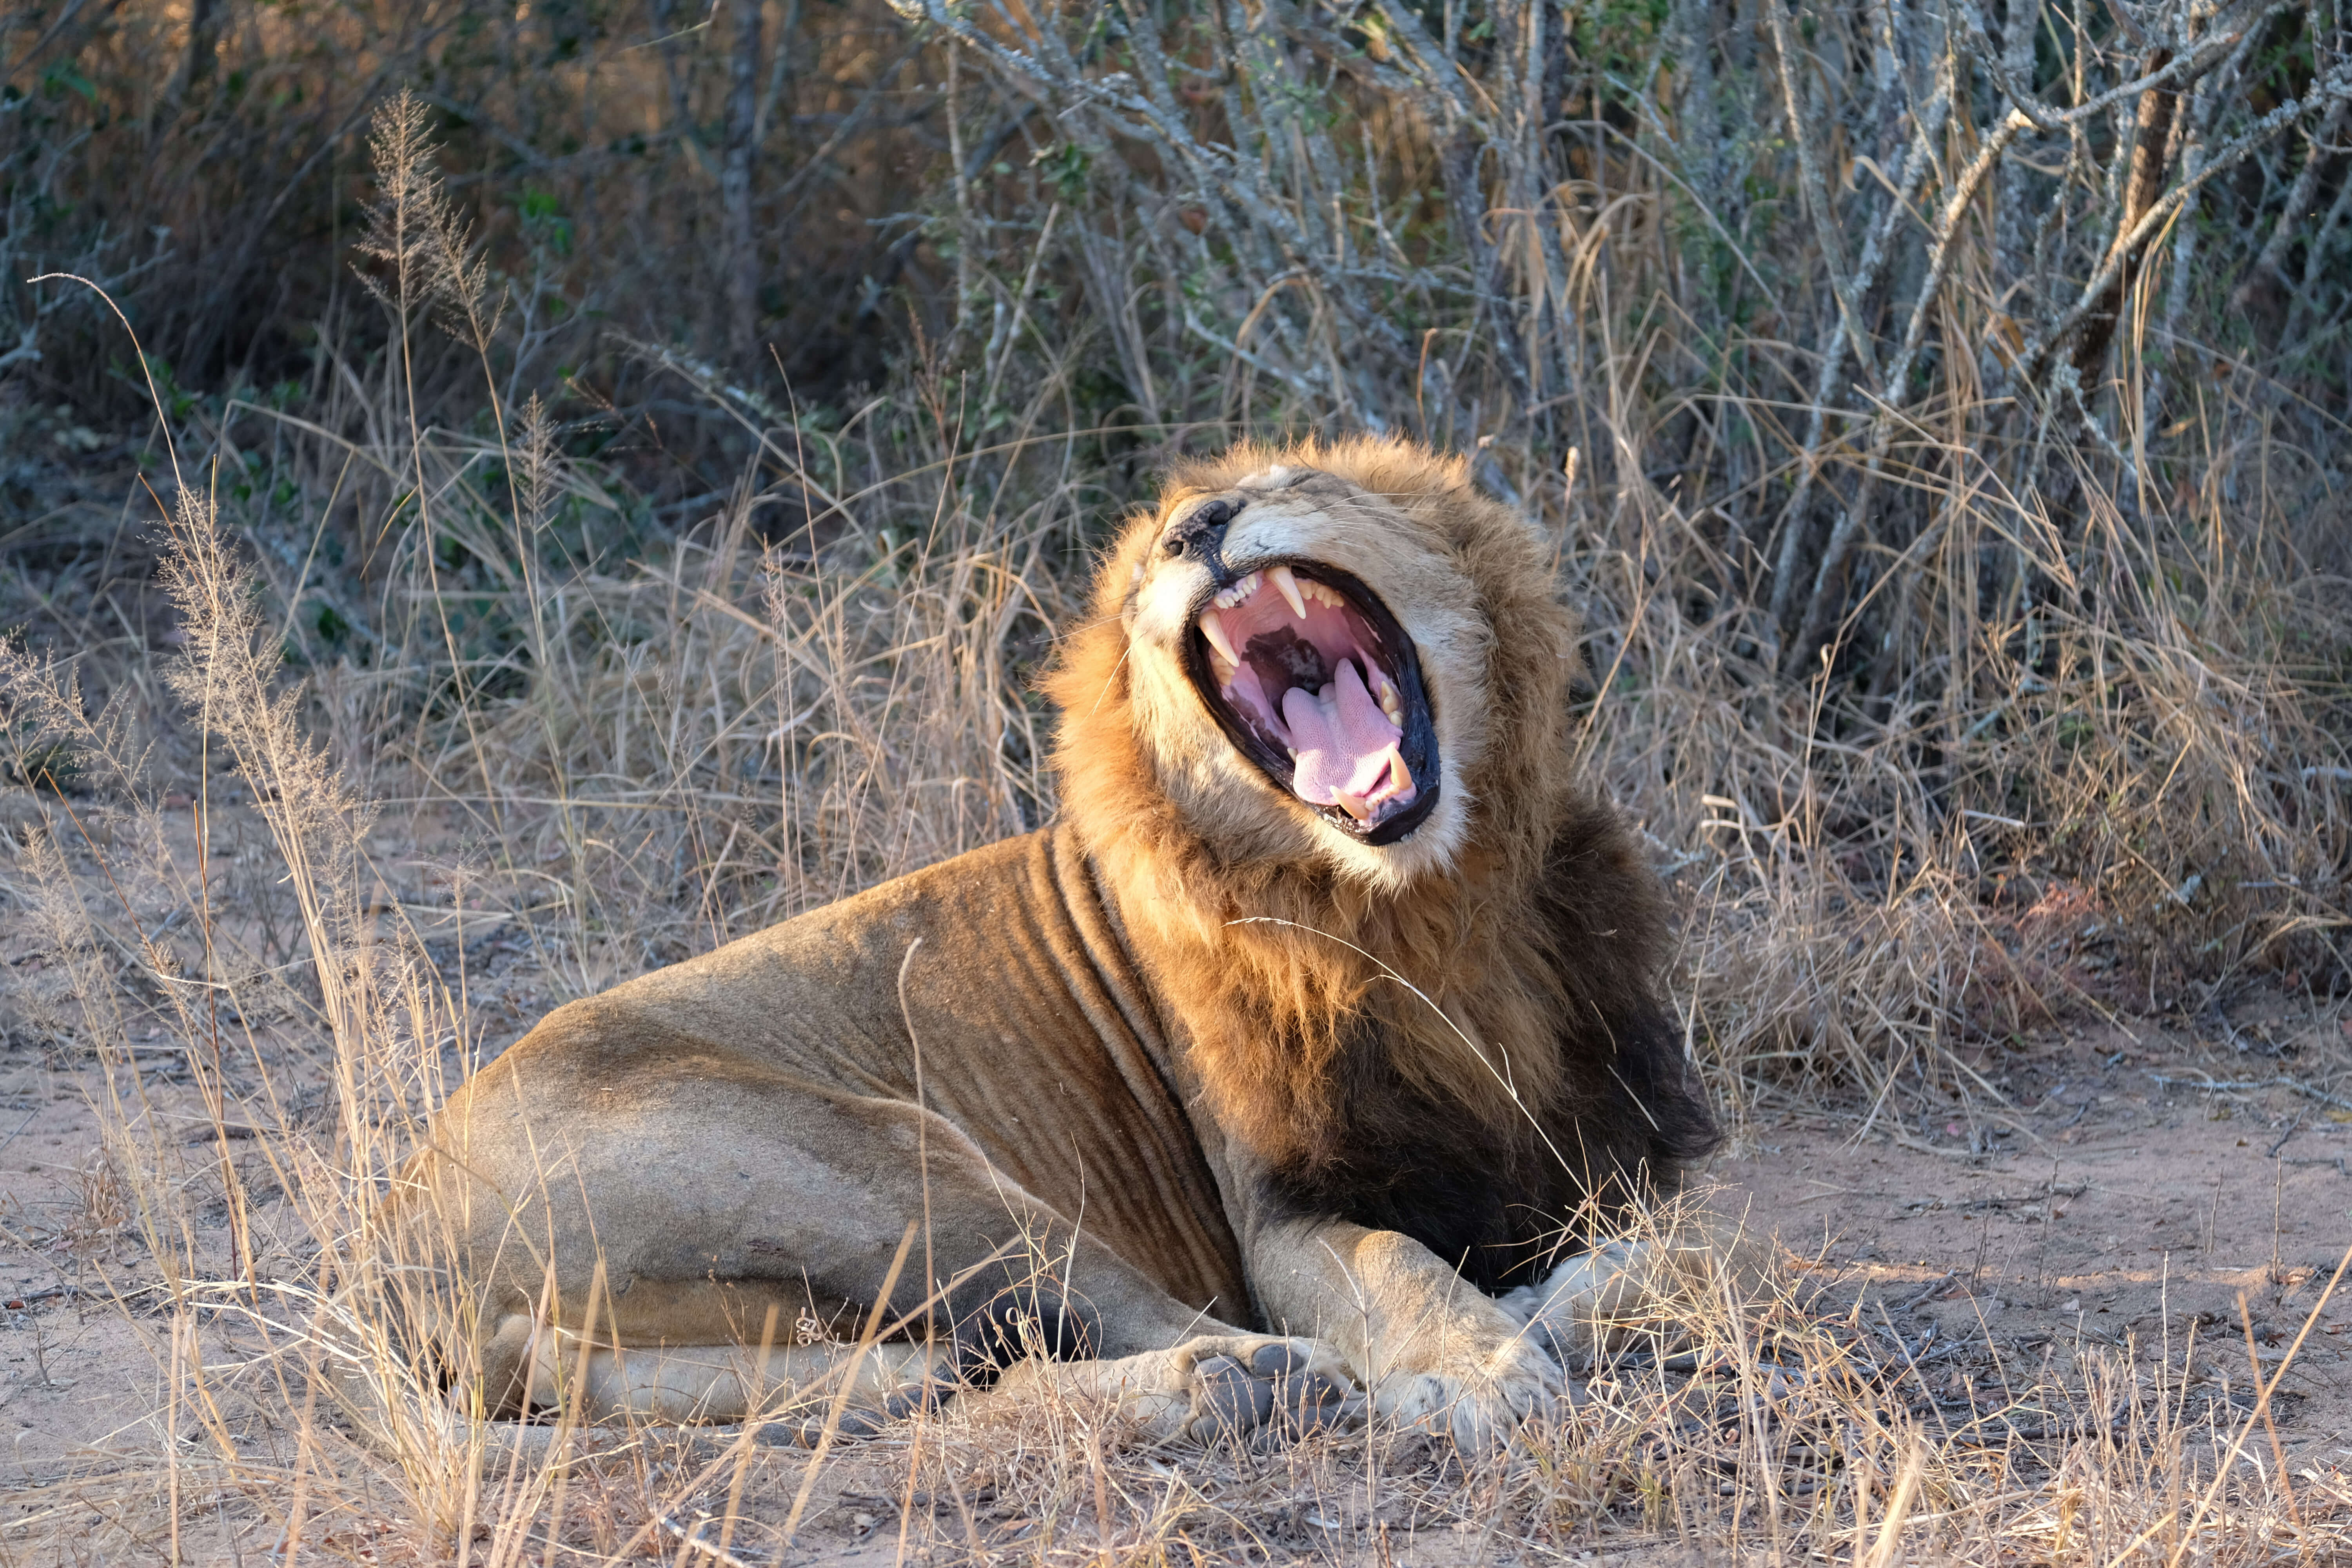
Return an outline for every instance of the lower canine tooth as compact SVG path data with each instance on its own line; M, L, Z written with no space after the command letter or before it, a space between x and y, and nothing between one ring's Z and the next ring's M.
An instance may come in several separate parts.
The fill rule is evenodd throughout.
M1198 624L1205 637L1214 650L1229 664L1238 666L1238 658L1216 608L1212 607L1202 611Z

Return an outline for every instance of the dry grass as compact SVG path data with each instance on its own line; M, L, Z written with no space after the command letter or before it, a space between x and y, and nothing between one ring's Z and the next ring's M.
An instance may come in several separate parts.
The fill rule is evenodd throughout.
M733 264L653 193L725 154L734 25L597 39L509 104L444 49L438 108L474 164L453 187L414 108L378 117L367 269L381 311L293 267L323 329L307 381L213 396L159 387L184 468L132 501L167 608L118 599L120 520L62 504L8 591L32 637L0 666L26 968L8 997L16 1043L88 1068L109 1131L90 1230L136 1238L113 1286L158 1362L158 1468L100 1481L121 1552L204 1557L252 1521L318 1561L696 1560L681 1531L781 1562L808 1457L722 1440L558 1432L576 1463L509 1466L430 1420L362 1449L317 1397L334 1356L413 1392L352 1235L445 1090L547 1007L1044 819L1055 809L1033 675L1079 602L1087 549L1163 456L1245 431L1376 425L1481 451L1480 474L1542 522L1590 629L1583 756L1646 828L1685 914L1674 994L1696 1056L1730 1110L1830 1104L1874 1136L1925 1105L2000 1107L1986 1054L2034 1017L2082 1009L2198 1012L2260 972L2339 992L2352 824L2352 637L2342 468L2346 72L2339 22L2320 12L2151 6L2133 26L2039 9L2041 55L1969 11L1787 15L1762 10L1379 6L1223 29L1204 16L938 9L917 34L865 7L834 37L772 7L769 156L756 233L808 216L833 307L754 306L754 336L858 344L878 390L751 375ZM2273 1462L2259 1403L2211 1401L2182 1347L2063 1353L1970 1380L1885 1322L1823 1317L1787 1277L1757 1310L1658 1326L1594 1373L1589 1402L1506 1460L1471 1462L1383 1430L1200 1458L1137 1450L1097 1411L956 1409L832 1451L802 1543L978 1561L1535 1555L1636 1546L1870 1562L2316 1563L2347 1548L2347 1499ZM49 213L128 167L127 126L208 127L239 183L150 177L190 248L140 260L117 238L10 221L7 258L74 261L131 292L260 243L320 149L356 168L366 82L402 79L467 16L333 7L303 66L278 16L229 6L215 54L248 63L247 99L206 98L192 18L42 40L49 87L8 133L48 159L8 200ZM12 295L47 381L5 410L13 429L82 447L107 395L72 378L124 353L68 347L71 294ZM234 290L142 314L183 365L237 385L221 338L267 335ZM659 125L660 170L550 160L550 125ZM501 135L552 204L476 202ZM895 341L844 280L887 264L915 323ZM88 124L59 61L129 100ZM2134 151L2167 90L2172 126L2141 192ZM511 8L493 18L511 61L539 37ZM864 219L907 211L885 250L852 242ZM283 107L305 68L349 91ZM2019 126L1993 68L2040 90Z

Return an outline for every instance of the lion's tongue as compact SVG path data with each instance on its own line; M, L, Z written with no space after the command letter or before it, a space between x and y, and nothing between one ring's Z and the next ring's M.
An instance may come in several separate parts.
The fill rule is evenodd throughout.
M1283 715L1296 755L1293 788L1300 797L1314 805L1339 805L1361 822L1369 819L1379 806L1396 797L1411 798L1414 788L1398 751L1401 731L1390 722L1366 688L1352 660L1341 661L1334 680L1316 695L1296 686L1283 696Z

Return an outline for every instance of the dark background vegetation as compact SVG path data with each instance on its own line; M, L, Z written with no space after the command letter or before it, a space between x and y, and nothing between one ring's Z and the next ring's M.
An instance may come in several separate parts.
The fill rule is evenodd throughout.
M0 10L5 611L34 646L78 655L89 703L121 695L161 739L156 789L194 766L145 668L175 636L152 582L168 451L256 561L320 729L377 792L457 811L495 868L569 856L560 903L581 987L1048 815L1042 713L1028 687L1096 542L1166 454L1253 434L1391 430L1475 453L1478 476L1549 529L1591 632L1583 746L1687 895L1696 1043L1726 1068L1793 1062L1872 1082L2076 1002L2206 1007L2259 969L2339 986L2348 815L2346 396L2352 372L2352 62L2335 4L1863 4L1789 10L1781 0L1444 0L1223 5L401 0L61 0ZM565 826L585 802L647 815L637 840ZM419 108L406 142L371 148L371 121L403 90ZM630 956L579 957L626 928Z

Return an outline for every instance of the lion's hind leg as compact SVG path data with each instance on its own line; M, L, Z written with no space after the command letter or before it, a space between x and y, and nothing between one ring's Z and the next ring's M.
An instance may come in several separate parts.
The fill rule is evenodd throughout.
M767 1349L738 1342L629 1347L567 1342L562 1331L542 1331L530 1363L529 1408L537 1413L568 1411L574 1420L606 1425L635 1420L681 1425L740 1423L748 1420L797 1426L824 1418L838 1401L844 1430L856 1436L936 1401L955 1385L956 1373L949 1354L917 1342L794 1344Z
M527 1362L527 1399L513 1412L478 1415L457 1392L346 1359L327 1378L328 1390L363 1442L398 1457L435 1450L551 1457L562 1445L580 1444L583 1452L630 1441L655 1426L682 1428L682 1439L699 1445L733 1440L750 1422L760 1443L814 1447L828 1427L839 1437L864 1438L941 1400L957 1386L951 1358L919 1343L793 1345L767 1351L734 1343L629 1348L584 1343L517 1314L499 1324L492 1339L520 1339Z
M530 1333L527 1408L541 1418L562 1410L579 1425L615 1429L644 1422L736 1427L754 1423L761 1442L813 1447L828 1427L840 1437L861 1438L954 1396L968 1408L1063 1399L1112 1406L1147 1439L1203 1443L1272 1432L1293 1436L1360 1417L1364 1404L1336 1350L1317 1341L1242 1333L1207 1333L1166 1350L1096 1360L1093 1316L1052 1289L1005 1291L958 1326L951 1342L821 1343L769 1349L730 1343L630 1348L593 1343L516 1318L500 1325L500 1337Z
M944 1285L940 1295L964 1301L964 1310L943 1321L940 1339L802 1342L765 1348L731 1336L675 1343L650 1337L649 1331L721 1327L721 1320L745 1321L746 1282L639 1285L620 1301L618 1339L589 1315L589 1329L516 1310L488 1325L483 1342L484 1386L507 1389L492 1414L542 1424L561 1418L580 1426L617 1429L644 1423L717 1428L755 1425L761 1442L813 1445L829 1426L836 1436L862 1437L957 1394L985 1393L1013 1376L1012 1388L1038 1391L1056 1381L1039 1368L1062 1362L1094 1368L1106 1338L1097 1311L1039 1268L986 1295ZM1225 1341L1193 1341L1203 1350L1129 1356L1125 1376L1131 1383L1148 1363L1172 1357L1171 1367L1152 1367L1152 1387L1188 1387L1181 1372ZM1213 1411L1254 1403L1233 1356L1206 1373L1203 1408ZM920 1308L892 1327L900 1333L923 1312ZM1102 1382L1080 1372L1073 1387Z

